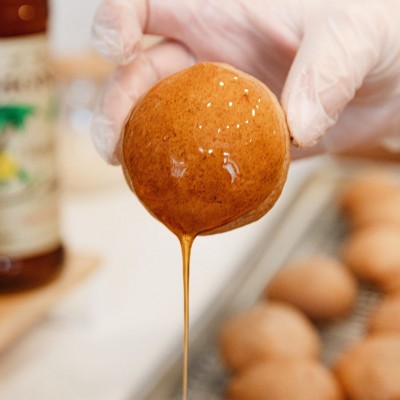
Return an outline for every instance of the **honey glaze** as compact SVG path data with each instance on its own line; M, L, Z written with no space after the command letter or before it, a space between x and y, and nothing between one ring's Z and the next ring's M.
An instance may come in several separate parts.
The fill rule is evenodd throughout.
M177 236L181 243L184 269L184 312L185 318L183 374L183 399L187 399L187 378L189 307L189 263L191 246L196 236L222 232L245 225L262 217L274 204L282 191L289 167L289 137L284 114L277 100L267 87L252 77L225 64L201 63L169 77L158 83L141 99L128 118L121 144L121 160L125 176L130 187L150 213L160 221Z
M190 265L190 261L191 249L194 239L194 237L186 235L182 235L180 238L181 250L182 250L183 272L184 306L184 332L183 355L182 382L182 398L185 400L187 399L188 380L188 366L189 344L189 287Z

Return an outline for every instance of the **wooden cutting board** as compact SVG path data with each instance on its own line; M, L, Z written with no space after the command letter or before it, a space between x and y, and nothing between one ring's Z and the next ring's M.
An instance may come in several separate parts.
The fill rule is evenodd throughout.
M41 288L21 293L14 294L0 295L0 352L4 350L14 341L23 334L28 331L30 327L40 320L65 294L66 292L74 287L87 277L99 264L99 258L95 256L82 254L68 254L63 272L55 281Z

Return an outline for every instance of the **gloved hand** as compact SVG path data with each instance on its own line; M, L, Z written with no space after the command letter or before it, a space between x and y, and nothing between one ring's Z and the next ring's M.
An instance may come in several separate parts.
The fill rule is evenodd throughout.
M121 65L110 80L93 119L92 129L94 142L99 152L111 163L118 163L117 145L122 127L129 111L142 95L160 79L198 61L218 61L227 63L253 75L267 84L280 98L286 114L294 144L303 147L314 146L310 152L338 152L368 143L373 143L391 135L400 135L400 0L394 0L126 0L104 0L97 13L93 27L94 44L101 54ZM143 51L140 43L144 33L159 35L167 39Z

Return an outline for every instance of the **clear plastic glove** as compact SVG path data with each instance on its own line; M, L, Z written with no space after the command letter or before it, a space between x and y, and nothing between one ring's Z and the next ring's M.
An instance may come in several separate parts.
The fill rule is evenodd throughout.
M257 77L268 85L280 98L286 113L294 144L303 147L314 147L300 152L300 156L323 151L339 152L362 145L375 143L391 135L400 135L400 0L394 0L124 0L105 0L97 12L93 28L94 43L99 52L109 59L121 65L109 82L94 118L92 128L94 142L99 152L111 163L118 163L117 145L122 128L129 111L143 94L159 80L198 61L218 61L230 64ZM159 35L167 39L145 50L141 49L141 40L144 33Z

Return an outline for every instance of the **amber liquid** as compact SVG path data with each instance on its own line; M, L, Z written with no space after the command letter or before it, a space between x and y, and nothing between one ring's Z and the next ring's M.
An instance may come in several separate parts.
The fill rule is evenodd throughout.
M16 258L8 258L0 255L0 293L10 293L18 291L31 289L49 283L59 276L62 269L64 257L64 248L60 246L52 251L32 257L20 259Z
M179 239L181 244L183 267L183 278L184 300L184 331L183 354L182 386L182 399L187 400L188 382L188 366L189 344L189 286L190 266L190 262L191 248L195 237L188 235L182 235Z
M29 35L37 33L45 32L47 28L48 12L48 0L1 0L0 5L0 37L8 37L25 35Z

